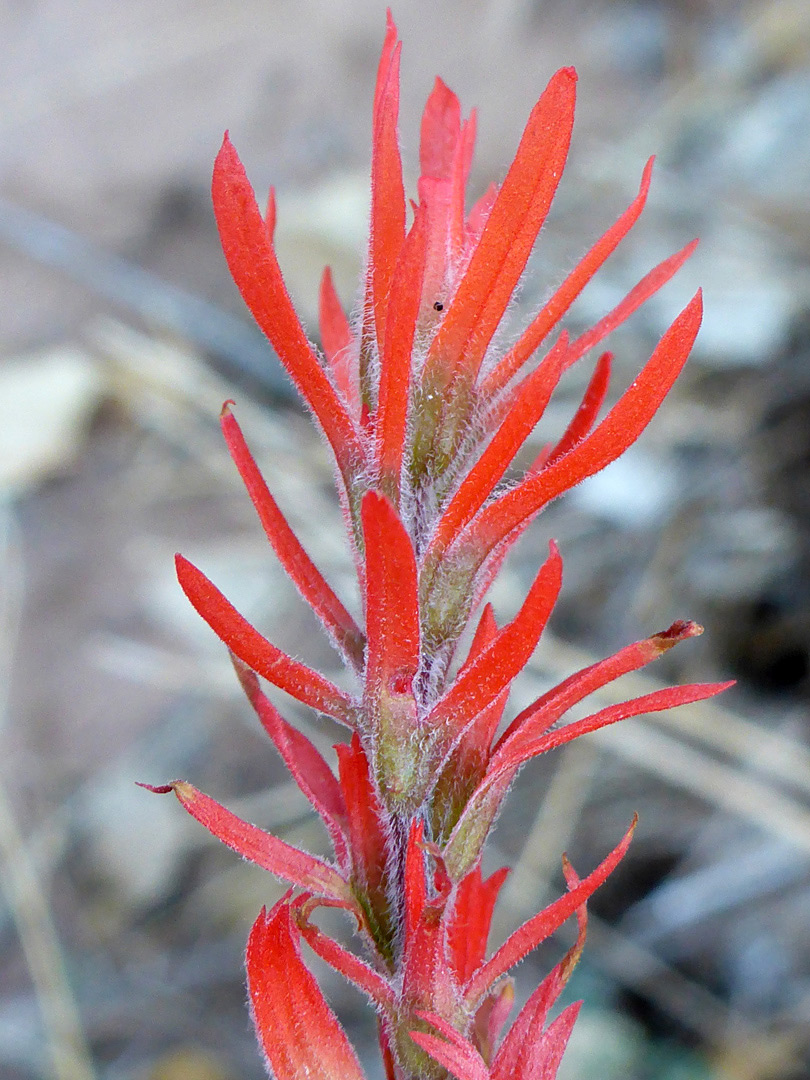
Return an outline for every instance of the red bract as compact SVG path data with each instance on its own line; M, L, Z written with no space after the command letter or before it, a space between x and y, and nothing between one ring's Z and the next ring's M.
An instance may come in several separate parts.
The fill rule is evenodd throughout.
M348 321L326 270L319 295L323 357L312 347L286 292L274 250L275 202L272 193L263 219L237 154L226 136L214 170L213 200L225 254L236 283L332 448L365 619L360 627L295 536L270 492L227 402L221 415L225 439L273 550L345 662L357 690L350 694L270 643L242 617L204 574L178 555L178 578L192 604L229 649L245 692L288 769L323 822L335 852L333 862L300 851L238 818L184 781L162 786L218 838L292 886L294 892L256 921L246 958L254 1021L271 1070L278 1078L360 1078L358 1062L300 955L300 939L368 995L379 1016L381 1052L388 1080L454 1075L460 1080L552 1080L573 1024L577 1005L547 1019L584 945L585 902L625 856L634 825L597 868L581 880L566 866L568 892L516 930L492 956L486 956L491 917L506 871L482 879L481 853L508 789L525 762L576 737L635 714L667 709L711 696L728 684L696 685L655 691L564 724L567 711L614 679L642 667L681 640L701 633L696 623L681 622L580 671L519 712L497 736L511 685L538 645L562 585L562 560L554 543L517 614L499 627L490 605L484 605L465 660L454 664L459 642L509 547L543 506L618 457L644 430L685 363L701 321L700 295L676 318L635 380L600 422L611 370L610 353L600 356L580 406L557 445L547 446L518 482L503 486L506 472L540 420L561 376L668 280L694 249L692 244L652 270L611 313L572 342L564 330L527 373L522 371L638 218L647 198L653 162L645 166L639 193L502 356L493 344L562 175L573 125L576 77L572 68L557 72L533 109L508 175L467 210L465 193L475 136L475 116L463 119L457 97L438 79L422 118L418 201L407 209L398 138L400 44L390 14L373 105L370 241L359 317ZM508 970L576 913L580 929L577 944L534 993L501 1042L501 1033L514 995ZM337 773L263 693L260 679L351 729L351 740L336 747ZM323 905L347 909L356 923L360 944L357 953L329 938L311 919Z

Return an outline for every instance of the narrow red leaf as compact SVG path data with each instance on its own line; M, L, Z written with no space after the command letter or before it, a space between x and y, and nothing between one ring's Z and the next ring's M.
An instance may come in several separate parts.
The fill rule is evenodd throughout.
M533 1045L518 1076L512 1080L554 1080L583 1002L575 1002L570 1005L551 1023L538 1042Z
M469 527L469 542L483 558L525 520L562 493L603 468L627 449L641 434L652 418L686 362L699 328L702 312L701 295L699 291L665 334L637 378L601 423L584 439L565 455L538 474L530 477L483 509Z
M257 673L301 702L353 728L353 705L351 699L321 675L283 653L254 629L202 572L178 553L176 557L176 567L179 583L194 608L235 655Z
M498 195L498 186L492 182L473 205L467 218L465 233L469 251L473 250L480 240Z
M556 547L552 541L548 559L541 568L521 608L513 620L502 629L488 647L479 654L461 671L452 685L427 716L425 726L429 729L447 728L450 733L459 732L467 723L490 705L524 667L535 648L556 601L562 583L562 562Z
M369 996L375 1005L388 1009L394 1007L394 993L390 985L383 977L357 956L341 946L309 922L305 922L300 927L301 934L308 944L319 957Z
M420 167L422 176L450 178L457 144L460 136L461 122L460 104L458 98L438 76L427 100L422 119L420 137Z
M459 1080L490 1080L490 1072L480 1053L471 1042L435 1013L417 1011L419 1018L425 1021L441 1032L442 1038L428 1032L414 1030L410 1032L411 1038L427 1053Z
M502 802L520 767L529 760L592 730L639 713L670 708L719 693L732 684L724 683L665 690L664 695L671 695L682 689L686 692L683 698L664 697L664 701L639 699L640 704L637 710L633 710L633 702L614 707L559 729L545 737L541 735L533 739L522 737L519 728L517 736L512 735L508 744L502 742L491 758L484 778L470 796L444 848L443 855L452 874L457 878L467 872L480 855L480 850Z
M421 300L417 321L420 333L424 335L430 335L443 317L440 313L444 308L451 283L448 273L453 190L451 180L431 176L422 176L418 182L419 209L425 221L426 238L421 289Z
M381 486L398 506L404 446L406 441L414 334L420 307L427 235L426 217L422 208L417 208L413 225L402 248L390 287L379 387L379 402L376 419L377 439L377 461Z
M508 938L492 957L475 972L465 988L465 998L471 1004L476 1003L487 991L492 984L559 928L593 893L606 879L622 859L630 843L636 823L635 819L619 844L601 864L578 885L524 924Z
M302 961L297 932L289 905L283 900L269 912L262 911L250 934L246 957L249 993L254 1023L272 1075L278 1080L365 1080L362 1070L341 1026L323 996L315 980Z
M373 701L384 689L395 694L406 695L410 693L412 681L418 671L420 639L417 567L411 539L388 499L374 491L364 495L361 512L366 556L366 619L367 655L365 679L366 692Z
M427 881L425 869L424 840L424 821L415 818L411 822L406 847L403 879L404 921L404 942L412 947L419 934L424 910L427 902Z
M573 363L601 341L626 320L668 281L669 281L694 252L698 244L698 240L693 240L681 250L665 260L647 274L627 295L618 305L592 328L571 343L569 365Z
M494 202L482 235L428 354L424 377L440 386L447 382L449 357L453 359L453 368L463 370L467 378L474 379L489 343L514 291L555 193L567 155L573 121L576 75L572 68L566 68L556 73L531 113L514 160ZM445 380L435 378L440 371L447 371Z
M284 284L273 247L242 164L226 134L214 167L212 197L223 250L234 281L257 322L272 344L302 397L310 407L328 439L344 478L348 478L362 458L358 435L345 408L320 365L305 335Z
M645 167L637 196L626 210L580 261L514 345L482 383L482 396L487 400L497 395L538 348L548 334L566 313L587 284L638 220L647 200L654 158L650 158Z
M531 1053L532 1042L542 1037L544 1024L551 1008L559 996L564 984L560 977L558 964L545 978L529 998L515 1019L496 1054L492 1064L493 1080L512 1080L523 1075L523 1066Z
M387 853L386 840L379 803L370 777L368 761L361 745L358 735L354 732L350 745L340 744L335 748L338 757L340 785L347 811L350 850L352 859L353 877L363 889L383 907L385 898L384 887Z
M449 211L449 229L448 233L451 270L456 268L464 252L465 226L465 203L466 187L470 172L476 136L477 114L473 108L469 117L462 125L453 162L450 182ZM449 283L455 288L456 282L454 274Z
M584 948L587 928L586 904L582 904L576 911L578 926L577 938L560 963L556 965L532 994L518 1015L497 1053L492 1066L493 1080L511 1080L525 1074L528 1078L547 1075L536 1067L534 1072L527 1068L527 1062L534 1062L538 1055L555 1042L553 1034L550 1039L544 1029L549 1012L559 997ZM563 867L569 891L582 883L564 855Z
M680 642L701 635L704 629L695 622L680 620L672 624L668 629L625 647L614 655L590 665L569 677L536 700L520 713L504 732L495 747L496 751L507 748L515 738L526 739L538 737L577 703L595 691L629 673L638 670L659 657Z
M441 886L436 895L428 897L425 852L433 846L424 842L424 821L414 818L411 823L406 846L402 888L404 904L403 934L404 954L401 966L402 973L401 1000L407 1008L424 1007L428 1004L442 1011L447 1008L458 1008L458 984L451 970L446 948L446 927L444 919L446 908L446 891L451 886L441 865L438 876Z
M511 772L530 759L586 734L630 717L661 711L713 697L729 688L733 682L693 684L659 690L628 701L609 706L595 713L535 739L524 737L520 731L493 756L486 776L494 778L507 771Z
M509 872L507 868L502 868L484 881L479 867L475 867L459 884L453 904L448 936L448 944L453 960L453 968L459 983L465 984L484 960L492 916L499 891Z
M492 603L486 603L483 608L470 646L468 655L460 671L465 670L473 660L487 648L498 634L498 628Z
M547 467L574 447L590 432L606 397L611 373L612 355L609 351L600 356L579 408L572 419L558 443L551 448L538 468L532 467L529 472L539 471L543 467Z
M549 1011L559 995L562 988L558 967L555 967L531 995L512 1024L495 1056L492 1065L493 1080L513 1080L521 1075L521 1064L527 1057L530 1051L530 1042L533 1032L537 1038L537 1028L541 1032Z
M467 474L439 520L426 560L430 562L440 557L462 529L482 506L506 471L515 455L539 421L562 374L568 340L565 332L542 362L519 386L500 425L476 463Z
M385 1080L397 1080L397 1070L391 1044L390 1033L387 1026L382 1018L378 1017L378 1039L385 1076Z
M323 273L319 294L319 321L321 341L335 384L354 416L358 409L358 389L355 383L352 361L354 342L348 320L335 290L330 268L326 267Z
M460 776L470 776L488 760L493 738L502 717L508 696L508 688L486 708L482 710L464 733L452 753L451 766L457 767ZM489 646L498 634L498 629L491 604L486 604L484 608L466 660L459 673L464 672L471 662Z
M401 45L397 40L397 33L389 12L385 42L379 67L374 109L372 153L369 272L370 308L367 302L366 310L372 310L378 350L382 353L384 344L386 315L391 283L405 236L405 198L398 138L399 68Z
M207 795L184 781L175 781L170 784L160 786L140 785L157 793L173 792L189 814L226 845L250 861L276 876L320 896L327 897L350 910L355 910L357 906L348 884L334 868L322 860L290 845L254 825L244 821Z
M221 425L229 451L255 507L265 532L282 565L306 602L320 619L327 632L344 657L357 670L362 670L364 650L363 634L305 551L274 500L252 456L239 426L227 401L221 413Z
M497 984L477 1009L474 1018L472 1036L485 1061L492 1062L495 1056L496 1048L499 1044L502 1031L515 1000L514 980L510 977L506 977Z
M393 55L398 43L398 34L390 6L386 10L386 30L377 71L373 102L373 123L376 124L379 113L389 71Z
M449 264L460 248L464 206L463 178L462 183L460 213L458 207L458 174L463 168L462 130L459 100L438 77L423 112L420 143L420 177L418 183L419 202L426 220L427 241L424 262L423 288L418 323L424 332L441 320L432 305L437 303L444 304L447 298ZM467 123L464 127L464 143L468 142Z
M347 810L340 784L318 750L305 735L286 722L261 690L255 673L235 657L234 665L242 686L264 729L270 737L288 769L303 793L322 819L332 841L341 868L346 869L350 863L346 840L349 829Z
M330 268L326 267L323 272L319 296L319 307L321 342L328 361L333 368L336 358L351 346L352 336L348 320L336 292Z

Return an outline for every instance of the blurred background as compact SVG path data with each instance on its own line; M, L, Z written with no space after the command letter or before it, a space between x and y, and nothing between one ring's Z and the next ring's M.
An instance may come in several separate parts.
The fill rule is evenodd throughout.
M314 336L319 271L330 262L344 303L351 307L366 224L370 102L385 10L377 0L19 0L0 5L0 655L4 664L0 724L0 1078L8 1080L251 1080L264 1075L245 1011L241 954L251 921L282 887L217 844L176 806L133 785L186 776L248 818L316 852L327 844L239 694L224 651L188 606L173 578L172 554L180 548L282 647L336 677L336 660L276 564L218 437L218 408L230 396L275 494L315 558L353 609L358 603L332 491L330 463L228 279L207 194L211 163L228 127L262 201L271 182L279 194L278 252L293 295ZM505 173L529 110L555 68L573 62L580 72L578 117L569 168L512 317L516 329L634 196L646 157L658 154L652 194L641 222L578 302L568 327L590 326L659 260L700 235L698 254L610 343L616 352L615 395L628 385L667 325L701 283L709 312L692 361L648 433L621 461L548 510L521 542L493 596L501 619L511 615L553 535L567 563L562 602L531 667L513 693L514 710L577 667L687 616L708 630L617 690L622 699L655 688L658 680L738 678L738 686L715 703L627 722L533 765L521 777L487 859L514 864L494 930L498 939L562 888L561 850L585 873L614 845L635 809L642 815L630 856L592 904L592 941L570 991L587 1001L561 1075L567 1080L772 1080L810 1076L810 651L810 10L803 0L400 0L394 11L403 41L402 145L409 181L414 182L420 109L438 72L480 116L472 195ZM323 982L376 1078L371 1020L362 999L327 972ZM585 360L554 400L534 448L564 426L593 361ZM518 993L524 997L561 953L566 937L518 970ZM341 735L284 700L283 710L326 749Z

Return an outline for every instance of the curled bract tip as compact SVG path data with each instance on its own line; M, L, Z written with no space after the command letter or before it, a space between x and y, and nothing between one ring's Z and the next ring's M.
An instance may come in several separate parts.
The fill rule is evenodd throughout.
M662 652L667 651L675 645L684 640L702 635L704 631L703 626L696 622L689 620L676 620L669 628L656 634L652 640L656 648Z
M146 790L156 794L167 794L173 792L176 782L162 785L153 785L148 783L136 781L136 785Z

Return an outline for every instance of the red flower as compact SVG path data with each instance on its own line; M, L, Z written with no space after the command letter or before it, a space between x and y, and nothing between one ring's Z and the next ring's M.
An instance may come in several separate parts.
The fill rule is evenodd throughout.
M226 442L276 554L361 686L351 695L272 645L239 614L204 574L178 555L178 578L191 603L228 647L247 696L291 773L323 821L335 851L332 863L306 854L240 820L184 781L168 785L191 814L231 847L298 889L255 923L247 951L253 1017L272 1072L281 1079L362 1075L345 1037L301 959L299 938L366 993L379 1011L381 1051L390 1080L453 1074L461 1080L522 1080L554 1074L576 1015L576 1005L545 1023L584 943L584 903L624 856L634 825L604 862L581 881L567 868L568 892L518 929L487 959L489 923L505 871L483 881L479 862L486 838L517 771L533 757L621 718L709 698L728 683L664 689L557 727L570 708L613 679L645 665L701 628L684 621L583 670L526 707L497 737L510 686L534 652L562 585L562 561L554 543L517 615L501 628L485 605L467 659L451 674L459 639L511 544L544 505L619 456L647 426L686 361L702 317L699 293L675 320L632 385L600 422L610 374L610 354L600 356L582 403L559 443L545 451L517 485L501 486L505 472L539 420L563 372L601 341L679 269L694 244L657 266L596 326L572 342L564 331L527 374L523 370L642 212L653 164L646 165L638 194L503 355L492 344L562 176L573 124L576 76L572 68L558 71L534 107L506 179L466 210L465 193L475 134L475 115L463 121L458 100L439 79L428 100L421 128L419 197L408 222L397 131L400 47L390 14L374 100L371 227L361 315L354 325L345 318L327 270L320 289L322 356L310 344L286 292L273 246L275 207L272 192L265 220L227 135L214 167L213 198L226 261L250 310L271 341L332 449L366 617L360 628L297 540L270 493L227 402L221 417ZM507 971L575 913L581 922L577 945L532 996L498 1048L498 1039L513 997ZM285 721L261 690L259 677L351 729L350 741L337 747L337 776L306 737ZM364 958L333 941L311 922L312 911L326 904L352 912L363 943Z

